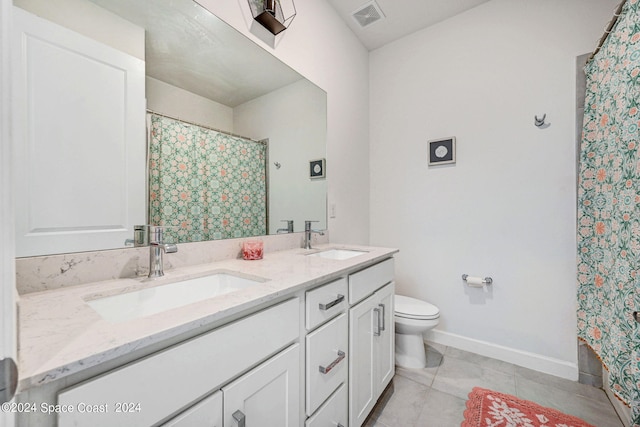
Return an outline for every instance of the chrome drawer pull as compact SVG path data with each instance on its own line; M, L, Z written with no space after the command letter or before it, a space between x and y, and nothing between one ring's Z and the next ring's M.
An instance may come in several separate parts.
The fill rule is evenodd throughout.
M328 303L319 303L319 309L322 310L327 310L344 301L345 297L344 295L340 294L338 294L336 299Z
M236 421L237 425L237 427L245 427L245 415L239 409L232 414L233 419Z
M380 326L380 320L379 323L379 327L380 331L384 331L385 329L385 305L383 304L379 304L379 307L381 307L381 315L382 321Z
M381 314L380 308L374 308L373 310L376 314L375 325L376 329L373 333L374 336L379 336L381 335L380 324L380 312Z
M319 370L322 374L326 374L330 372L334 367L344 359L346 355L344 351L338 350L338 357L328 366L327 367L319 366Z

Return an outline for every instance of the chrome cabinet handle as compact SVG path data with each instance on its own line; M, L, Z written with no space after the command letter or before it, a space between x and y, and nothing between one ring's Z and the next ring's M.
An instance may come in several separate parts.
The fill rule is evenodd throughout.
M373 310L376 314L376 319L375 323L376 329L373 333L374 336L379 336L381 335L380 324L380 308L374 308Z
M385 311L386 313L385 305L383 304L379 304L379 307L381 307L381 317L382 319L381 326L379 327L381 331L385 331Z
M239 410L236 410L232 415L233 419L237 422L237 427L245 427L245 414Z
M319 366L319 370L322 374L326 374L328 373L338 364L344 359L346 355L344 351L338 350L338 357L329 365L327 367Z
M319 309L322 310L327 310L344 301L345 297L344 295L340 294L338 294L336 299L325 304L326 303L319 303Z

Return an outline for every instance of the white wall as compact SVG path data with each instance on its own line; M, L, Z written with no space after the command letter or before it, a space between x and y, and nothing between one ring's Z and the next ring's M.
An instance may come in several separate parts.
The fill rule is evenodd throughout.
M155 112L167 115L187 121L225 131L229 132L233 132L233 109L229 107L180 88L147 76L146 79L146 86L147 108Z
M327 184L326 179L309 179L309 161L324 158L326 154L326 94L316 86L306 80L302 80L238 106L233 111L235 133L259 140L269 138L268 184L269 188L269 234L275 234L277 230L287 226L281 220L294 220L294 232L304 231L304 220L316 220L320 222L312 225L314 229L326 229L326 200ZM276 168L273 162L278 162L282 167Z
M397 292L431 301L441 309L441 320L433 339L577 380L576 352L576 255L575 222L576 199L575 130L575 57L593 49L618 0L572 0L558 1L493 0L458 16L371 52L370 62L371 206L371 245L399 247L396 266ZM457 136L457 165L427 168L427 139ZM465 287L460 275L492 276L495 282L486 291ZM542 130L534 126L534 116L546 113L550 128Z
M295 0L297 14L292 24L277 41L275 49L271 48L250 32L251 22L248 3L243 0L234 1L198 0L204 6L327 92L327 167L328 201L336 205L336 217L328 219L331 241L365 244L369 241L369 178L368 99L369 84L368 52L326 1L310 0Z

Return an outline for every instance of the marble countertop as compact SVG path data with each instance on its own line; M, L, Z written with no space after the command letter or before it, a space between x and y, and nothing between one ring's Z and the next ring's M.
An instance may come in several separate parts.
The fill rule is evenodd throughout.
M325 282L389 257L396 253L396 249L351 245L324 244L311 250L295 249L266 253L262 260L250 261L231 259L165 271L165 277L152 280L143 278L111 280L28 294L21 297L19 303L19 391L50 382L149 346L180 336L196 329L220 323L226 317L241 313L284 296ZM87 304L86 300L125 293L200 276L217 271L268 280L250 287L145 317L116 323L105 320ZM344 260L337 260L305 256L311 253L335 248L361 250L367 253Z

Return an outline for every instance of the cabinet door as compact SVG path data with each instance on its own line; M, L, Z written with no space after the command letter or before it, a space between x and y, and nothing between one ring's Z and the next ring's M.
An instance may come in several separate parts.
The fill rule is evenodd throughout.
M300 367L299 344L295 344L260 365L222 389L224 397L224 427L298 427L300 420Z
M393 299L394 295L394 281L376 292L377 304L379 309L378 313L381 321L380 335L375 337L375 342L376 348L374 354L374 360L375 364L374 375L376 383L377 392L376 396L379 396L389 383L394 375L395 369L395 362L394 358L395 354L394 309Z
M223 427L222 418L223 400L221 391L217 391L212 395L188 409L168 422L162 425L162 427Z
M350 350L349 371L349 415L351 427L359 427L364 421L376 402L377 397L376 392L377 382L374 378L374 370L375 364L374 357L376 346L376 338L374 334L377 330L378 317L377 313L378 305L378 297L374 294L357 305L351 308L349 312L349 346Z

